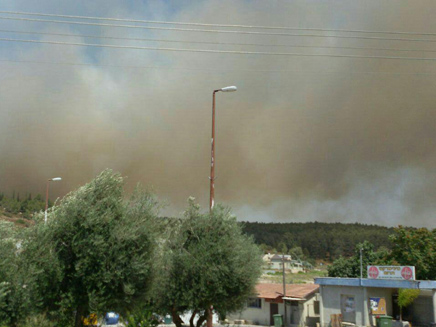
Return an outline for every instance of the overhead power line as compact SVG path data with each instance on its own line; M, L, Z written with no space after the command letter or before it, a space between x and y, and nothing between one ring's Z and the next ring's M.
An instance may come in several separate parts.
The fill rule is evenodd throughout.
M306 31L337 32L367 33L374 34L386 34L409 35L415 35L436 36L436 33L424 32L393 31L376 31L370 30L348 29L337 29L315 28L288 27L280 26L264 26L233 24L216 24L208 23L186 22L163 21L147 20L131 19L108 17L85 16L73 15L52 14L48 13L23 12L19 11L0 11L1 14L7 14L33 16L54 17L73 19L95 20L106 21L129 22L149 24L175 25L184 26L218 27L233 28L256 29L268 29L283 30Z
M265 73L296 73L319 74L340 74L353 75L358 74L381 75L405 75L428 76L435 76L436 73L418 73L420 72L412 73L389 72L361 71L325 71L293 70L265 70L259 69L255 70L251 69L235 69L223 68L221 69L205 68L180 67L157 65L159 66L149 66L127 65L120 65L85 63L63 62L52 62L33 60L22 60L0 59L0 63L17 63L40 64L54 65L77 66L103 67L114 68L143 69L154 69L175 70L179 70L215 72L242 72Z
M436 42L436 39L423 39L401 38L393 38L369 36L360 36L338 35L308 34L286 33L267 32L249 31L227 30L194 29L161 27L143 26L134 25L116 24L81 22L75 21L53 20L29 18L0 16L0 19L8 20L25 21L42 22L46 23L65 24L79 25L92 26L113 27L137 29L161 30L168 31L194 32L213 33L220 33L238 35L236 34L249 35L281 36L304 37L335 38L344 39L354 39L377 40L404 41L423 42Z
M436 50L420 49L389 48L371 47L336 46L323 46L301 45L270 44L252 43L219 42L177 40L165 39L144 38L126 37L104 36L99 35L79 34L58 33L48 32L23 31L15 30L6 30L0 29L0 32L5 33L27 34L55 36L78 37L85 38L108 39L114 40L137 41L143 41L160 42L173 43L196 44L224 45L241 46L251 46L274 47L288 47L303 48L326 49L364 50L366 50L406 52L436 52Z
M106 48L121 49L146 50L158 51L181 52L201 53L220 54L249 55L285 56L304 57L330 57L334 58L375 59L403 60L422 61L436 61L436 58L409 57L389 56L378 56L356 55L328 54L309 54L303 53L281 52L267 52L245 51L212 50L206 49L196 49L174 48L152 47L130 46L113 45L103 44L81 43L50 41L28 40L4 38L0 38L0 41L13 42L36 43L42 44L63 45Z

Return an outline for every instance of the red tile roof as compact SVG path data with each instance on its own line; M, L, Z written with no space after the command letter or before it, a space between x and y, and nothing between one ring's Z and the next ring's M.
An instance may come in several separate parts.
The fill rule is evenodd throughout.
M307 297L319 289L319 285L315 284L286 284L286 297L300 298L302 299ZM256 285L256 291L258 295L257 298L274 299L281 298L283 294L283 285L274 283L261 283Z

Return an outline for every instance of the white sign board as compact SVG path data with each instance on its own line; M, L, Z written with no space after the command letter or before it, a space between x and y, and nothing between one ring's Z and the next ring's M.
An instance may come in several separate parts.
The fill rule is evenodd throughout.
M371 279L390 279L411 280L415 280L415 266L367 266L368 278Z

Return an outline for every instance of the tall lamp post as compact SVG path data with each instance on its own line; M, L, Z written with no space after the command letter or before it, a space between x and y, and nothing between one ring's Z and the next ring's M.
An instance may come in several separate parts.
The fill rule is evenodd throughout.
M213 91L212 115L212 126L211 149L211 161L210 184L210 214L214 206L214 191L215 169L215 96L217 92L232 92L237 91L237 86L229 86L219 89ZM213 327L213 313L212 306L208 309L207 322L207 327Z
M210 185L210 211L212 211L214 204L214 190L215 168L215 96L217 92L232 92L237 91L237 87L235 86L230 86L219 89L213 91L212 117L212 127L211 150L211 162Z
M49 187L49 183L52 181L59 181L63 179L60 177L56 177L47 180L46 193L45 213L45 218L44 222L46 225L47 221L47 217L48 203Z

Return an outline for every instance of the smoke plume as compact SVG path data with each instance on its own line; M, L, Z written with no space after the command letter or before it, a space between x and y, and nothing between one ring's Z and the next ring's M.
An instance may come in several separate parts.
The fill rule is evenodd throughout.
M88 181L104 168L111 168L128 177L127 187L132 189L137 182L153 187L159 197L171 203L164 214L176 215L182 212L188 197L195 196L205 209L208 205L212 90L230 85L238 86L237 93L217 93L216 148L216 201L232 206L240 220L353 222L434 227L436 167L436 61L386 59L173 52L0 42L0 191L44 193L46 179L62 175L63 181L50 184L51 199L60 196ZM436 4L431 1L291 1L208 0L204 1L78 1L62 4L54 0L41 0L37 4L27 0L8 0L0 9L77 15L172 21L353 30L428 32L436 31ZM325 49L282 47L276 45L335 46L436 50L433 42L402 41L183 32L61 25L0 20L0 28L55 33L81 34L79 38L23 35L0 33L2 37L71 42L242 51L360 55L367 56L436 57L434 53L379 50ZM90 39L82 35L112 36L213 42L217 45ZM371 36L436 40L433 36L406 36L385 34ZM308 34L369 36L361 33L319 31ZM229 46L219 42L256 43L265 46Z

